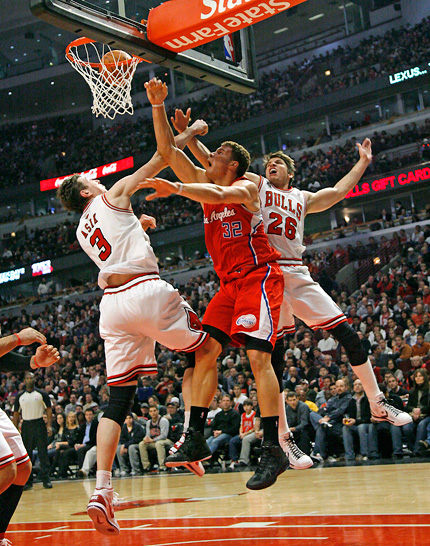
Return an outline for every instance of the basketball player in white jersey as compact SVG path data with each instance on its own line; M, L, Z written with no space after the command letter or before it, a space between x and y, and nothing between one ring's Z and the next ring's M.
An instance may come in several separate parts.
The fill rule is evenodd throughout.
M32 470L31 460L24 446L21 436L5 412L0 409L0 546L7 546L11 544L5 537L6 530L20 500L23 490ZM43 334L32 328L25 328L17 333L0 339L0 372L19 372L30 371L43 367L48 367L59 360L59 354L57 349L50 345L46 345L46 339ZM14 351L16 347L30 345L34 343L40 343L35 355L31 357L22 355Z
M158 265L148 237L132 209L130 199L135 192L140 181L159 172L166 165L161 157L156 153L151 160L132 175L121 179L108 190L97 180L90 180L80 175L73 175L64 181L58 191L58 196L65 208L83 213L76 232L81 247L100 269L98 283L105 291L100 304L100 333L105 342L107 382L110 387L110 397L109 404L99 424L97 434L97 468L96 487L86 510L98 531L107 535L118 534L120 529L114 515L111 470L119 439L122 424L134 398L138 376L142 374L153 374L157 372L154 350L156 341L172 350L186 352L204 361L206 354L204 346L208 336L203 330L196 314L171 285L160 279Z
M315 330L321 328L329 331L344 347L355 373L362 383L371 406L372 416L375 421L386 421L399 427L412 421L407 412L401 412L389 404L379 389L371 364L357 334L348 323L344 314L325 291L311 277L307 267L302 264L302 255L305 250L303 241L305 215L327 210L343 199L361 179L372 159L371 140L365 139L363 144L357 143L360 158L355 166L332 188L324 188L315 193L300 190L291 186L295 171L294 160L281 151L268 155L265 166L266 178L249 172L244 175L258 186L265 228L271 245L283 255L279 263L284 274L284 297L279 324L278 341L272 354L272 361L280 387L279 405L280 419L279 425L280 443L289 457L290 466L300 469L310 467L312 460L300 452L294 442L286 420L282 378L284 366L283 351L283 334L295 332L294 315ZM211 156L210 151L195 137L188 142L189 149L205 168ZM184 130L191 113L189 108L186 117L179 109L172 121L179 132Z

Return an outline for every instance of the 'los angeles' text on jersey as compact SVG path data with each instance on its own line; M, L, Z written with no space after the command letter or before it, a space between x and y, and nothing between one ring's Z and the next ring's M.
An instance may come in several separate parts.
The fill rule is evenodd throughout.
M213 261L215 270L222 281L226 282L244 275L253 267L278 260L280 254L270 246L263 225L261 211L255 212L249 211L246 207L240 204L224 204L212 205L204 204L205 242Z

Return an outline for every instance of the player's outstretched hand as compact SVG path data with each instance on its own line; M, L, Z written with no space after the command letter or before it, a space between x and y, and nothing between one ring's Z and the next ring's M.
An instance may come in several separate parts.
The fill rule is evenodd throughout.
M168 91L166 83L161 82L161 80L157 78L154 78L144 84L147 92L148 99L152 105L162 105L168 94Z
M138 189L151 188L155 189L155 192L146 196L146 200L150 201L154 199L159 198L167 197L173 194L176 194L180 191L181 185L180 183L173 183L163 179L159 178L148 178L138 184Z
M175 116L171 118L172 124L177 132L180 133L184 132L188 126L190 121L191 112L191 108L188 108L185 114L181 109L175 109Z
M37 348L35 357L38 367L49 367L60 359L59 353L57 349L51 345L44 344Z
M372 160L372 155L371 140L367 137L363 142L362 144L358 143L357 144L360 156L360 159L364 159L370 163Z
M22 330L17 334L21 341L21 345L30 345L34 343L46 344L46 338L41 332L29 327Z
M202 136L207 134L208 132L208 125L204 120L200 119L197 119L191 126L191 130L192 130L194 135L200 135Z
M139 219L139 220L144 231L147 231L149 228L154 229L156 228L156 220L154 217L144 214L142 214Z

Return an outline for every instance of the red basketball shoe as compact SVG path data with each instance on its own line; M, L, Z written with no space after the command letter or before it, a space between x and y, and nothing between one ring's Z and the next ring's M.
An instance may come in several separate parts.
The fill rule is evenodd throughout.
M92 519L95 529L99 532L105 535L118 535L120 532L120 528L115 518L113 505L114 496L114 492L113 488L108 489L104 488L98 489L96 488L87 506L87 514Z

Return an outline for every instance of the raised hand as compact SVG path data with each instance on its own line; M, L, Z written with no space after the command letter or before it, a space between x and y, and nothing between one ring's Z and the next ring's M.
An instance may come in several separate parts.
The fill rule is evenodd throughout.
M200 135L202 136L207 134L208 132L208 125L204 120L200 119L197 119L191 126L192 132L193 130L194 135Z
M139 219L139 220L144 231L147 231L149 228L154 229L156 228L156 220L154 217L146 215L147 214L142 214Z
M17 334L21 341L21 345L30 345L34 343L46 344L46 338L43 334L36 330L30 327L29 327L22 330Z
M175 129L178 133L182 133L188 127L190 120L191 112L191 108L188 108L185 115L181 109L175 109L175 116L171 118L171 122Z
M154 199L159 198L167 197L173 194L177 194L179 192L181 185L180 183L173 183L163 179L159 178L153 178L149 179L146 179L138 184L138 189L151 188L156 189L155 193L149 194L146 198L147 201L150 201Z
M152 105L162 105L168 94L167 85L157 78L154 78L144 84L147 92L148 99Z
M44 344L37 348L35 357L38 367L49 367L60 359L59 353L57 349L51 345Z
M362 144L358 143L357 144L360 156L360 159L364 159L370 163L372 160L372 155L371 140L367 137L363 142Z

